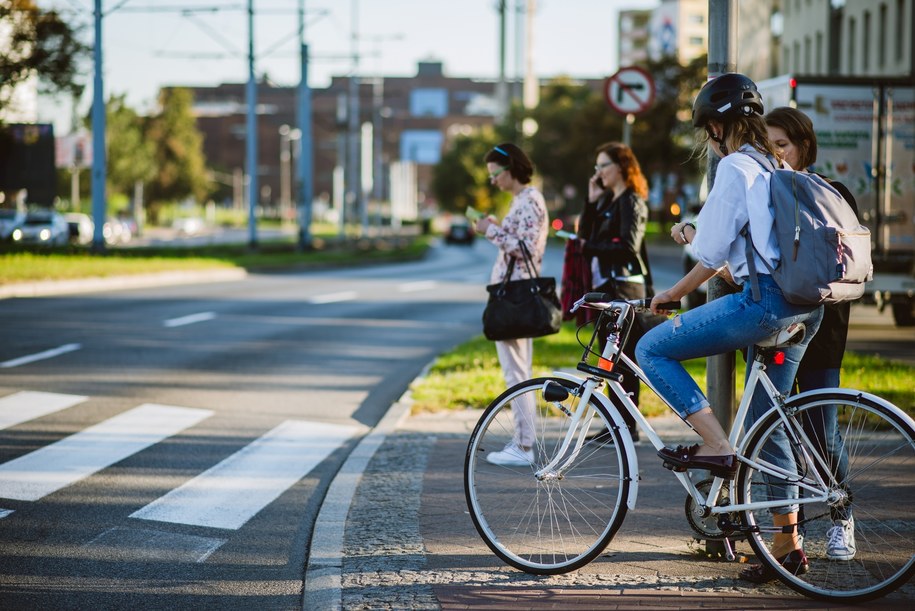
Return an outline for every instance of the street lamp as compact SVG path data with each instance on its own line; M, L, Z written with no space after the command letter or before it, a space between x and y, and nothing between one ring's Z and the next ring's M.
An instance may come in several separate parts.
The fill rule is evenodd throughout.
M300 140L301 136L301 130L297 128L291 128L288 124L284 124L279 127L280 143L280 150L279 154L280 164L280 211L281 221L284 222L290 217L290 211L292 208L292 159L293 155L291 150L292 142Z

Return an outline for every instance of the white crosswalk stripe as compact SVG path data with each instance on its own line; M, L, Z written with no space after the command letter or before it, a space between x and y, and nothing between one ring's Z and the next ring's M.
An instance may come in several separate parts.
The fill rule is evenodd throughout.
M22 391L0 398L0 429L4 429L66 409L72 406L86 401L89 397L74 395L33 391Z
M128 516L153 521L237 530L310 472L344 443L363 429L359 426L291 420L285 421L225 459ZM153 404L143 404L48 445L0 465L0 498L21 501L39 501L48 495L74 484L199 423L213 415L213 410ZM52 414L89 400L87 396L31 391L22 391L0 398L0 430ZM0 520L12 514L13 510L0 507Z
M286 421L228 458L174 490L132 514L134 518L226 529L237 529L303 477L356 432L356 427L303 421Z
M0 498L30 501L35 501L91 475L193 425L210 416L213 412L209 410L152 404L143 404L50 445L0 465Z

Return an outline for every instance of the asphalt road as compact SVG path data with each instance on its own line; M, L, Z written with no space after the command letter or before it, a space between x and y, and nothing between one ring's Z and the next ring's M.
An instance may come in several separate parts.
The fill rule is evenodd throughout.
M0 511L0 606L7 608L299 608L307 546L320 498L347 454L434 356L478 333L486 280L495 250L480 242L475 248L442 247L421 262L304 274L252 275L244 280L48 298L0 300Z

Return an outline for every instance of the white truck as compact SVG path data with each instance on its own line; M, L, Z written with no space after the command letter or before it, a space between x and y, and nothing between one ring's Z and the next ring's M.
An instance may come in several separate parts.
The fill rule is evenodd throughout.
M915 88L910 78L808 77L785 75L757 83L767 111L779 106L794 106L811 117L817 136L818 152L815 170L846 185L855 196L861 220L871 229L873 242L874 279L869 285L864 299L882 309L890 306L897 326L915 326Z

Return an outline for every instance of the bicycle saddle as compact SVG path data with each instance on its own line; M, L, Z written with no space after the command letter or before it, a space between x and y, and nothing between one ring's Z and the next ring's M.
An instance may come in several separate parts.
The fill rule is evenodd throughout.
M795 323L773 335L756 343L757 346L764 347L773 347L796 344L800 342L804 339L806 332L806 326L802 323Z

